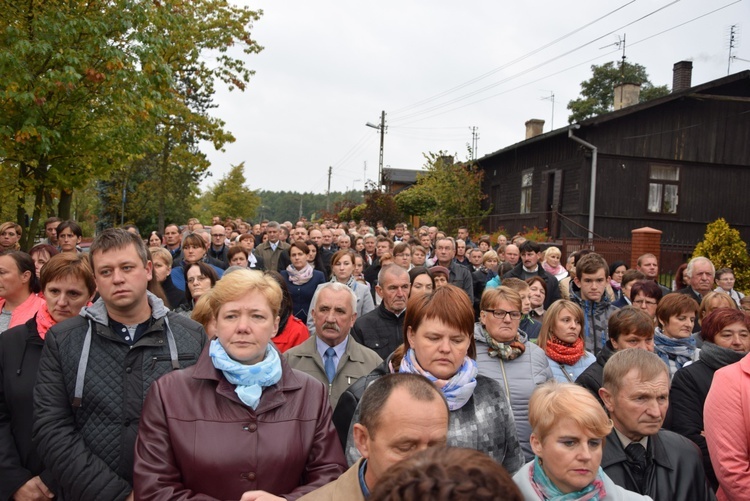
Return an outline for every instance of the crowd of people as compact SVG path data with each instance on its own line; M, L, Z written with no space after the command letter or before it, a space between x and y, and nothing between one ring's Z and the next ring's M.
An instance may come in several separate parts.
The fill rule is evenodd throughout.
M247 221L216 218L208 226L193 218L143 235L132 225L101 231L86 248L76 221L46 220L44 237L26 253L18 247L23 228L12 221L0 225L0 500L375 500L714 500L745 499L750 491L750 360L750 299L735 289L732 269L716 269L707 257L695 257L678 270L671 288L659 283L658 257L642 254L633 269L586 249L565 256L560 248L502 234L493 242L487 234L472 241L468 228L460 227L454 237L436 227L372 226L365 223Z

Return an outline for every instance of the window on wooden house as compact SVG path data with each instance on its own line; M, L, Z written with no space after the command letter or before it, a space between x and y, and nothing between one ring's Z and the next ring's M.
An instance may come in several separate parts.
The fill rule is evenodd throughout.
M649 178L648 213L673 214L677 214L679 198L679 166L661 165L650 165Z
M530 213L531 211L532 190L533 178L533 169L530 169L522 171L521 190L520 213Z

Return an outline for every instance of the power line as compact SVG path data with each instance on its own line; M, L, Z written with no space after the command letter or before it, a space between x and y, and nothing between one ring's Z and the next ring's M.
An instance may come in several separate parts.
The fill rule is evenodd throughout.
M430 97L391 112L391 115L395 115L416 107L420 106L468 86L492 75L512 65L522 61L551 46L573 35L598 22L626 7L636 1L632 0L596 19L585 24L574 30L515 59L496 68L452 88Z
M617 49L580 63L567 67L563 69L530 81L516 87L478 99L462 105L454 107L444 111L436 113L407 122L400 126L408 125L439 116L469 106L473 105L504 94L523 88L531 84L538 82L588 63L598 60L611 54L618 53L620 49ZM691 19L635 42L629 43L630 47L641 43L685 25L741 2L743 0L737 0L718 8L702 14ZM506 79L502 83L522 75L540 67L542 65L538 65Z
M679 2L681 0L673 0L673 1L611 31L554 57L546 60L532 67L481 88L445 102L420 111L416 111L410 114L394 119L392 121L398 121L410 119L439 109L469 98L491 89L541 67L556 61L563 57L567 56L600 40L627 27L639 22Z

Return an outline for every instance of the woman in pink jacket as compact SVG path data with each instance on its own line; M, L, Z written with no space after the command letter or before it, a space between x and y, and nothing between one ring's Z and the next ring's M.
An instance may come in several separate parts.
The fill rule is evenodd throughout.
M727 366L716 371L704 407L704 421L706 441L715 473L720 485L717 495L718 501L731 500L745 500L750 492L750 358L746 356L738 362ZM734 334L738 336L750 336L747 328Z
M39 291L39 284L36 274L34 262L27 253L19 251L11 250L0 253L0 333L10 328L23 324L36 314L44 300L37 295Z

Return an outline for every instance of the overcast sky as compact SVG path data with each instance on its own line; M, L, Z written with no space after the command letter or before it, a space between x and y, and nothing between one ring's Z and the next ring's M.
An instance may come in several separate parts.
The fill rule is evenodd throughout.
M253 38L266 48L259 55L247 56L247 64L257 72L244 93L219 88L214 114L223 119L237 141L219 152L204 144L213 166L204 186L214 183L235 164L245 161L245 174L252 189L325 193L329 166L333 167L331 191L363 187L364 179L377 179L379 131L365 126L366 122L379 123L381 109L386 111L385 166L415 170L424 166L423 152L444 150L464 159L472 139L471 127L477 127L479 157L524 139L524 121L533 118L545 119L544 132L551 130L553 106L550 96L554 93L554 128L567 126L567 102L579 96L580 82L590 77L590 65L619 60L622 54L616 43L625 36L627 61L644 65L654 85L672 84L672 64L682 60L693 60L693 86L727 75L730 25L738 25L735 56L750 61L750 0L658 0L576 1L542 0L531 2L412 0L365 2L357 0L234 0L265 12L252 31ZM750 63L735 58L731 66L731 73L750 69Z

